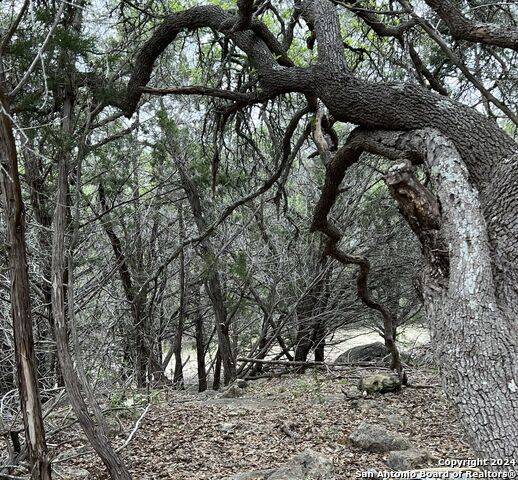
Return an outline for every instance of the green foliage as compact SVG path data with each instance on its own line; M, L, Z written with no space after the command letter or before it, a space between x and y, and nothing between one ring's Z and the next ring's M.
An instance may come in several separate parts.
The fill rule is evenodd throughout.
M82 34L69 29L57 28L49 44L50 47L60 52L65 51L72 54L85 56L95 45L95 38L85 36Z
M246 279L247 273L247 260L246 255L244 251L240 250L237 254L233 262L230 266L230 271L233 275L242 280Z

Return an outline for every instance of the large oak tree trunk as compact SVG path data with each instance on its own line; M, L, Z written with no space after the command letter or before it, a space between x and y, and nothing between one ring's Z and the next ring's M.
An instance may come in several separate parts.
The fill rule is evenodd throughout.
M442 232L449 250L449 277L446 285L438 289L434 278L429 280L425 294L425 304L430 322L436 359L441 370L443 385L459 410L461 420L476 451L485 458L518 459L518 348L517 309L498 300L498 290L491 266L491 245L489 241L488 226L483 214L478 191L471 183L463 160L452 142L439 134L430 132L426 138L426 163L432 174L442 209ZM511 233L518 241L518 229Z
M463 158L452 141L437 130L425 129L411 132L364 132L356 142L363 145L365 149L395 159L406 156L406 160L396 165L386 176L386 181L401 211L422 243L424 256L428 264L423 287L425 307L430 325L436 360L440 368L444 387L460 413L460 419L475 451L482 458L518 459L518 331L516 327L516 307L506 301L513 296L499 294L508 284L499 285L494 272L494 255L489 235L491 223L486 220L481 196L473 183ZM435 195L421 185L411 171L408 158L424 162L429 171L436 190ZM514 152L497 167L507 175L513 174L518 167ZM487 465L496 470L515 469L513 465ZM518 203L518 195L513 203L505 205L506 211ZM502 183L507 180L500 175L495 175L494 179ZM508 231L517 241L517 231Z
M5 213L9 263L11 309L15 343L15 352L18 386L25 431L26 445L32 466L31 477L35 480L50 480L51 472L45 437L37 375L33 338L33 331L26 250L25 223L25 212L21 189L16 146L12 124L9 114L9 105L4 90L4 84L0 73L0 174L1 198Z

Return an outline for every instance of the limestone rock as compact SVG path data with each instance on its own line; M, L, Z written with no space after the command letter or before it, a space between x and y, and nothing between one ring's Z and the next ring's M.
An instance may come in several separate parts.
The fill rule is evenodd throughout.
M56 468L56 472L61 478L70 479L80 479L82 478L87 479L91 478L91 473L86 469L74 466L61 466Z
M362 423L356 430L351 433L350 438L351 441L355 446L371 452L387 452L397 450L407 450L411 448L411 444L408 438L397 433L389 431L380 425L375 425L366 423Z
M308 449L293 457L284 465L276 469L263 470L239 474L229 477L223 480L335 480L333 463L330 459L315 451Z
M390 373L380 373L361 378L358 385L358 389L361 391L364 391L368 393L384 393L396 391L401 388L401 382L399 378L396 374Z
M426 465L428 461L432 458L429 453L424 450L416 449L412 449L397 451L391 451L387 460L387 464L391 469L400 471L403 470L409 470L422 467Z
M393 413L395 414L391 414L386 417L388 423L396 427L402 427L406 425L407 423L407 418L403 415Z
M237 474L230 477L226 477L226 478L222 480L268 480L269 476L271 476L277 469L270 469L266 470L258 470L250 472Z
M237 398L243 395L243 393L242 389L237 386L236 384L232 384L221 394L221 398Z
M276 470L271 476L267 477L270 480L334 480L334 466L332 460L313 450L308 449L294 457L285 465Z
M227 423L223 423L219 426L219 430L225 433L230 433L234 431L237 427L238 426L236 423L226 422Z
M388 352L384 344L380 342L374 342L374 343L353 347L342 354L336 359L336 363L362 362L380 360L387 356Z

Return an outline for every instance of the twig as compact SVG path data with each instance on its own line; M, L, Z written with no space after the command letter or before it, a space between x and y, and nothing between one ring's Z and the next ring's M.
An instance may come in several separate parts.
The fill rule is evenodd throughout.
M65 6L65 2L62 2L60 7L56 15L53 23L49 30L47 35L37 53L33 61L21 80L20 81L10 94L11 97L14 97L24 85L35 68L39 60L42 59L42 56L51 38L54 31L58 25Z
M132 439L139 427L140 423L144 417L147 413L151 405L150 402L146 407L144 411L135 424L134 428L124 443L119 447L116 450L117 453L127 446L131 441Z

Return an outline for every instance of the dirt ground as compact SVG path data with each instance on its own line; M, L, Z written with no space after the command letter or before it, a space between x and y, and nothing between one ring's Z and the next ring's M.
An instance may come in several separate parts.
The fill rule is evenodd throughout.
M242 397L234 399L220 398L212 392L201 394L191 391L164 391L150 395L151 404L128 446L122 450L122 455L136 480L170 479L175 480L218 480L234 473L275 467L306 448L311 448L333 459L336 467L337 480L357 478L358 473L370 469L387 470L386 455L366 452L354 447L349 440L350 433L362 422L378 424L410 437L414 447L425 449L436 458L430 465L438 465L439 459L472 457L453 411L439 386L423 389L405 388L399 392L362 398L356 388L358 376L367 372L310 372L301 376L291 376L250 382ZM67 456L78 454L74 458L58 465L62 478L77 479L80 471L92 480L108 479L103 467L94 455L83 455L83 444L77 431L68 444L64 437L62 447ZM112 440L116 446L124 443L146 405L134 406L130 417L120 418L124 430ZM435 373L412 371L410 379L415 384L435 385L439 383ZM73 473L67 474L67 468L81 468Z

